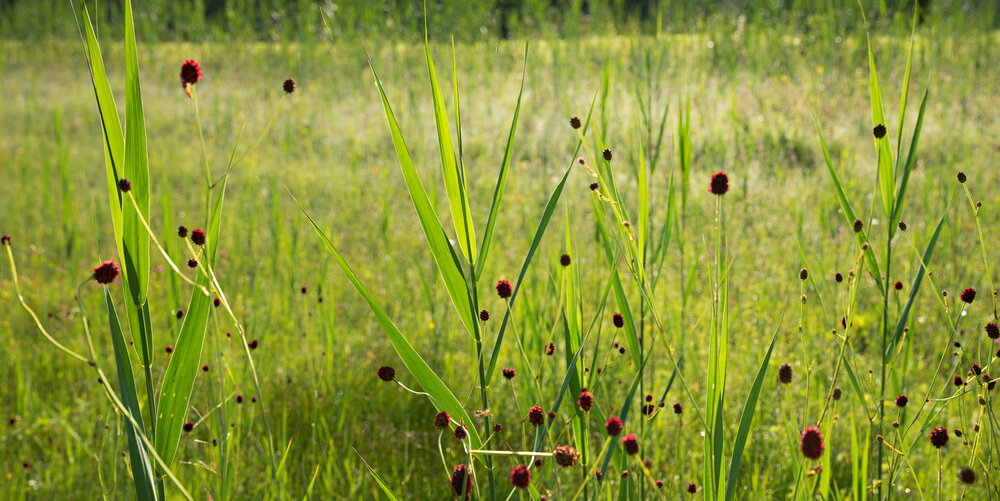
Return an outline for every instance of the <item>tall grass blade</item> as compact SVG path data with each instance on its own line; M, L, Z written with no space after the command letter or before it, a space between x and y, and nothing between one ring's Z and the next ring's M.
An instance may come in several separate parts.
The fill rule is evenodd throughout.
M904 202L907 188L910 176L915 160L915 156L923 121L928 95L928 90L925 90L921 102L913 134L905 163L903 164L902 179L896 195L895 202L892 215L890 228L895 228L899 220Z
M367 462L355 448L354 450L364 465L371 476L389 500L395 501L399 501L400 498L391 490L385 482Z
M887 135L880 139L875 138L878 157L878 176L884 211L887 216L891 215L894 202L895 182L895 176L891 146ZM880 124L884 126L885 122L881 91L879 85L876 66L872 49L870 37L866 30L867 50L870 72L870 86L873 126Z
M131 1L125 0L125 54L126 108L124 172L123 177L128 179L132 185L131 192L135 198L143 219L149 222L149 181L147 157L146 135L139 79L135 37ZM146 302L149 274L149 236L133 207L127 207L122 210L123 227L122 242L124 249L124 266L133 304L140 305Z
M897 322L895 329L889 342L886 347L886 357L890 356L901 338L909 317L909 315L917 295L924 276L927 271L925 267L929 263L945 220L945 216L941 216L934 232L928 242L922 257L922 262L911 285L909 295Z

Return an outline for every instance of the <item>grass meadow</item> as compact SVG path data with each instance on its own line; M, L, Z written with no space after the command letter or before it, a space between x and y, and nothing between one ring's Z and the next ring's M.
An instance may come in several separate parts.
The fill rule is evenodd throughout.
M459 175L444 173L424 44L407 42L148 43L136 32L148 169L148 227L129 222L140 183L116 197L125 237L118 237L109 201L102 124L84 46L78 40L4 41L0 56L0 233L11 235L0 268L0 411L0 495L6 499L251 499L462 499L448 479L457 464L473 464L474 499L994 499L1000 496L1000 428L987 378L969 371L997 372L994 342L983 329L996 319L995 279L1000 151L1000 37L994 31L919 28L870 30L885 118L875 122L865 30L804 32L732 20L686 34L585 36L574 40L430 43ZM439 269L453 259L431 245L413 205L366 49L433 210L462 270L465 307L491 312L483 323L457 308ZM89 278L101 260L121 261L121 239L148 240L148 309L135 306L121 276L105 289ZM152 437L150 407L174 364L192 379L189 401L172 402L176 454ZM471 270L454 194L466 201L477 239L483 239L508 144L511 158L488 258ZM129 50L120 38L99 38L119 116L125 125ZM391 337L303 213L312 218L403 336ZM186 338L200 287L225 300L223 307L201 305L205 335L200 350ZM110 386L92 368L53 346L20 303L15 284L49 336L110 374ZM225 210L204 251L177 236L178 226L210 229L220 207ZM191 100L177 77L186 59L197 60L204 74ZM604 426L612 416L623 416L625 434L637 434L640 451L633 456ZM410 346L455 396L446 404L414 360L399 353ZM803 431L813 425L823 434L820 459L803 455ZM147 316L148 347L126 325L126 311ZM582 456L563 469L550 454L557 445L572 445ZM509 476L517 464L532 465L529 489L513 489ZM838 194L838 183L865 230L855 235ZM457 440L451 430L464 421L485 444ZM709 179L720 170L728 175L728 193L713 196ZM537 428L526 417L534 405L557 413ZM224 206L215 206L221 185L206 191L206 177L226 180ZM514 302L497 296L499 279L518 286ZM419 395L375 376L382 365L395 368L395 380ZM456 127L453 56L457 64L461 128ZM939 426L952 438L939 449L927 437ZM127 359L135 382L131 392L119 389ZM454 419L442 432L432 422L442 408ZM514 140L507 142L525 68ZM584 413L576 399L587 388L594 408ZM872 141L874 123L888 127L887 138ZM136 432L125 408L147 421ZM959 299L967 287L979 291L971 304ZM906 164L919 116L919 143ZM793 373L789 384L778 381L785 363ZM898 121L902 89L906 88L906 115ZM626 328L616 328L615 312L626 313ZM295 92L282 92L284 79L295 78ZM533 246L543 213L548 225ZM153 474L143 488L142 461ZM109 390L125 396L112 406Z

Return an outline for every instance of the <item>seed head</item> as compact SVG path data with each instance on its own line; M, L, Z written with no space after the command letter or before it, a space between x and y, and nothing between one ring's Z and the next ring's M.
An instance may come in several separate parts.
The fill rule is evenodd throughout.
M132 186L131 182L125 178L121 178L118 182L118 187L121 192L126 193L130 191Z
M964 385L964 382L962 377L958 375L954 376L953 381L954 386L959 387Z
M664 485L664 481L660 479L657 479L655 482L657 489L662 489Z
M545 353L547 356L551 356L554 354L555 346L553 342L550 342L545 345Z
M616 311L613 315L613 323L616 328L622 328L624 325L624 318L622 314Z
M456 439L460 440L464 440L468 435L467 430L467 426L464 424L460 424L455 427L454 431L454 435Z
M534 406L530 408L527 416L528 420L531 425L536 427L540 426L544 424L545 416L543 409L539 406Z
M180 224L177 231L177 235L181 238L186 238L188 235L188 230L185 226L181 225Z
M963 172L958 172L957 174L957 178L959 182L964 184L967 180L967 175Z
M582 125L580 118L576 116L572 116L569 120L570 125L575 129L579 129Z
M560 264L564 267L569 266L571 263L571 257L567 254L565 253L560 256Z
M189 59L184 61L181 68L180 75L183 86L192 85L198 83L202 77L202 72L198 63L191 59Z
M172 345L167 345L165 348L165 353L169 355L170 354L174 351L174 349Z
M692 482L688 484L687 488L687 492L693 494L697 492L697 487L696 483Z
M959 472L959 477L962 482L969 485L974 484L976 480L976 476L975 472L972 468L968 467L962 467Z
M380 379L385 382L390 382L394 380L395 375L395 371L392 367L388 366L383 366L378 369L377 374Z
M841 273L837 272L836 274L835 272L834 278L837 283L841 283L843 280L843 276Z
M183 309L178 309L175 315L177 319L179 319L183 318L184 314L185 313Z
M11 245L12 240L10 236L11 235L4 234L0 239L0 245Z
M459 464L454 468L450 478L452 493L460 497L464 496L465 499L470 499L472 485L472 481L465 464Z
M900 281L896 281L894 284L894 289L898 291L901 290L902 290L903 286L902 282Z
M294 92L296 88L296 82L291 78L287 78L283 83L283 89L288 95Z
M515 488L526 489L529 485L531 481L531 472L526 465L520 464L512 469L509 477L512 484Z
M213 304L216 308L220 306L221 306L222 303L220 298L216 297L218 298L214 298L213 303Z
M198 264L197 260L193 258L189 258L187 262L187 266L190 268L196 268Z
M673 410L675 414L680 415L683 413L683 407L681 403L674 403L673 406Z
M492 428L492 429L494 433L498 433L503 430L501 429L503 428L501 424L499 423L495 423Z
M591 410L593 403L593 396L588 390L585 389L581 391L578 397L577 403L580 410L584 412L588 412Z
M778 376L779 381L783 384L787 384L791 383L792 379L792 368L787 362L779 367Z
M973 363L971 367L971 372L977 376L978 376L982 374L982 370L980 366L978 364L974 363Z
M99 283L104 285L109 284L118 276L120 270L115 262L111 260L102 263L97 267L93 269L93 273L92 278Z
M904 221L900 221L898 224L898 228L902 231L906 231L907 227L907 226Z
M852 224L853 230L856 234L862 231L864 227L864 225L863 221L859 219L855 219Z
M908 397L904 394L900 394L902 395L897 396L895 400L895 405L900 408L905 408L908 402Z
M612 159L612 153L610 149L604 149L602 155L605 160L610 162Z
M623 428L623 424L622 420L618 417L610 417L606 422L605 426L607 434L611 436L618 436Z
M480 311L479 315L480 321L484 322L488 321L490 318L490 314L488 310L484 309Z
M838 386L833 389L832 396L834 400L840 400L840 399L842 395L842 388Z
M569 446L558 445L555 449L553 453L557 464L562 467L570 467L574 465L580 456L579 452L574 448Z
M967 288L960 294L960 299L967 304L971 304L974 300L976 296L976 290L973 288Z
M252 350L254 350L258 348L259 344L259 340L257 339L253 339L248 343L248 347Z
M929 438L932 445L939 449L947 444L949 439L947 428L939 427L932 430Z
M996 339L1000 338L1000 328L997 323L991 322L986 325L985 329L988 337L992 339Z
M516 374L515 370L511 368L507 367L509 368L504 368L502 371L504 377L509 380L514 378Z
M879 124L873 127L873 134L876 139L880 139L885 137L887 131L884 124Z
M209 372L210 370L210 366L206 364L202 366L202 371L205 372Z
M238 394L237 396L236 394L236 401L238 404L242 404L244 399L244 398L242 394Z
M202 229L198 228L191 231L191 240L195 245L200 246L205 245L206 239L206 234Z
M801 451L807 458L815 460L820 458L822 455L824 447L822 436L820 433L819 429L814 426L809 426L804 431L801 437Z
M599 186L599 183L597 182L592 182L589 186L589 187L591 191L594 191L598 190Z
M622 441L624 449L628 455L633 455L639 452L639 445L635 434L629 434L622 438Z
M183 431L188 432L189 432L193 431L195 424L194 422L189 420L190 421L186 421L183 425Z
M502 299L506 299L511 297L512 293L512 288L508 280L499 280L496 285L496 289L498 296Z
M442 411L435 414L433 421L435 426L440 429L448 428L450 421L450 415L446 412Z
M715 195L721 196L727 193L729 188L729 180L727 175L723 171L719 171L711 176L710 183L710 192Z

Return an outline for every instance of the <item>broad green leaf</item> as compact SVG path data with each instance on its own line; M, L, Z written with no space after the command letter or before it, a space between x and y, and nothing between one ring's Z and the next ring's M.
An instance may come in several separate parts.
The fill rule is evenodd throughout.
M412 347L406 337L395 325L381 306L356 275L327 236L296 199L296 203L312 225L314 230L350 281L364 298L375 315L401 360L420 385L430 396L436 407L447 412L460 421L470 425L474 423L461 404L445 384ZM478 448L483 444L475 426L469 426L469 436L473 448Z
M126 343L110 293L106 287L104 289L111 336L114 348L119 387L122 402L132 417L140 428L144 427L140 403L133 376L131 361ZM129 445L129 455L132 465L133 482L136 489L136 495L139 500L157 500L156 490L152 464L146 447L139 438L143 430L136 430L131 420L125 419L124 423Z
M428 40L425 33L425 52L428 73L431 85L439 147L440 151L443 176L451 210L454 225L460 246L464 251L470 262L475 262L476 247L476 240L471 211L468 200L467 187L464 172L460 170L455 153L454 146L447 115L433 61Z
M369 65L379 92L406 185L437 267L453 303L469 333L476 332L478 320L474 319L472 303L460 259L448 239L420 180L378 75L369 58Z
M886 347L886 357L890 356L893 352L902 335L908 320L911 309L916 298L926 270L924 266L928 265L945 220L945 216L941 216L934 232L928 242L922 257L922 263L918 270L910 288L909 295L905 305L900 315L896 326L890 341Z
M126 29L125 38L126 114L124 177L132 183L131 191L142 214L142 218L149 222L149 179L147 161L146 137L139 79L135 37L131 1L125 0L125 19ZM127 203L122 207L124 259L125 274L134 305L141 305L146 302L149 273L149 236L131 203Z
M477 281L481 276L492 241L496 221L499 213L513 151L513 142L516 130L523 91L527 54L527 44L522 67L521 83L508 137L503 158L494 193L488 220L475 269L475 276Z

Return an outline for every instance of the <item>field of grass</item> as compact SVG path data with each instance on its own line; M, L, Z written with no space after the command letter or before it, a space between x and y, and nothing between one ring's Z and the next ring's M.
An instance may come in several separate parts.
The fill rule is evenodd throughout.
M454 308L413 209L384 111L361 45L141 43L138 52L150 172L150 228L185 276L189 254L176 226L206 227L205 170L193 100L186 96L176 74L185 59L197 59L205 76L195 87L212 178L221 178L245 126L229 179L214 270L247 338L260 340L253 354L263 406L232 317L215 308L186 418L197 425L182 436L171 469L193 498L365 499L385 496L362 460L402 499L450 499L449 473L457 463L468 463L462 442L434 427L432 401L375 377L380 365L396 368L396 380L420 392L421 384L403 363L364 298L354 289L296 204L291 193L327 235L408 341L452 391L484 438L487 422L504 425L487 447L496 451L530 451L539 433L525 421L532 405L549 410L570 378L562 406L539 451L570 443L585 453L581 465L561 469L551 457L533 469L531 498L687 499L689 482L715 500L704 480L710 367L725 375L725 410L718 413L727 475L741 414L769 344L777 333L736 479L735 499L995 498L999 484L1000 424L993 413L992 393L973 379L961 390L951 386L974 362L989 370L995 346L982 327L995 319L990 265L995 265L1000 181L1000 35L921 27L915 32L907 109L899 152L896 120L910 41L909 33L871 33L893 153L905 157L924 90L929 90L901 219L906 232L895 231L887 295L868 273L859 242L841 208L813 121L821 131L847 198L865 226L883 271L889 222L881 209L865 33L799 33L737 22L707 27L699 34L462 44L455 47L461 95L462 157L477 236L484 232L526 64L513 156L490 255L477 285L479 306L493 317L482 324L485 357L491 355L507 305L493 286L502 278L515 283L547 202L568 167L580 156L614 171L617 194L599 197L587 187L595 179L579 164L570 172L516 297L496 371L516 370L511 381L497 375L483 392L476 344ZM100 287L87 278L106 259L119 259L110 216L100 122L86 58L79 42L4 42L0 52L0 232L8 235L0 268L0 497L5 499L112 499L133 497L132 463L123 416L110 405L92 369L54 348L19 304L5 249L10 248L25 301L38 315L48 333L75 352L89 353L82 321L85 314L101 365L111 371L117 364ZM429 197L449 238L457 239L442 172L423 45L383 43L366 46ZM151 246L149 287L153 380L159 388L192 289ZM619 447L599 484L591 473L601 467L605 420L630 402L624 433L640 434L641 453L624 455ZM941 225L904 333L885 371L881 354L884 307L891 332L907 304L921 256ZM648 254L663 245L662 264L651 259L645 296L628 266L631 230L648 206ZM125 117L125 55L121 41L101 41L120 116ZM454 125L451 47L431 45L448 113ZM800 434L822 419L823 458L813 462L800 452ZM511 467L527 460L492 456L499 498L507 498ZM709 353L719 311L726 312L728 360ZM610 288L612 270L620 277L631 325L615 329L611 313L626 309ZM477 456L475 496L490 500L484 453ZM940 452L926 440L932 428L962 429ZM716 171L726 171L731 189L723 198L711 195L708 180ZM628 331L650 341L641 378ZM585 378L596 403L590 414L576 411L577 392ZM570 116L588 117L587 149L569 123ZM651 416L639 414L647 392L666 404ZM719 252L716 202L724 202L724 253ZM566 377L576 346L587 372ZM137 387L145 382L137 345L131 354ZM973 485L960 482L959 468L971 466L979 478ZM794 375L791 384L779 384L778 367L789 363ZM971 286L980 292L972 305L957 296ZM600 141L614 153L610 164L600 163ZM108 290L122 306L121 278ZM284 78L295 78L294 94L283 95ZM489 419L473 416L487 396ZM897 394L909 394L909 407L893 406ZM724 305L714 301L716 287L729 293ZM834 385L844 394L826 408ZM621 226L620 207L635 219ZM182 492L166 481L169 500ZM560 255L571 254L572 265L560 266Z

